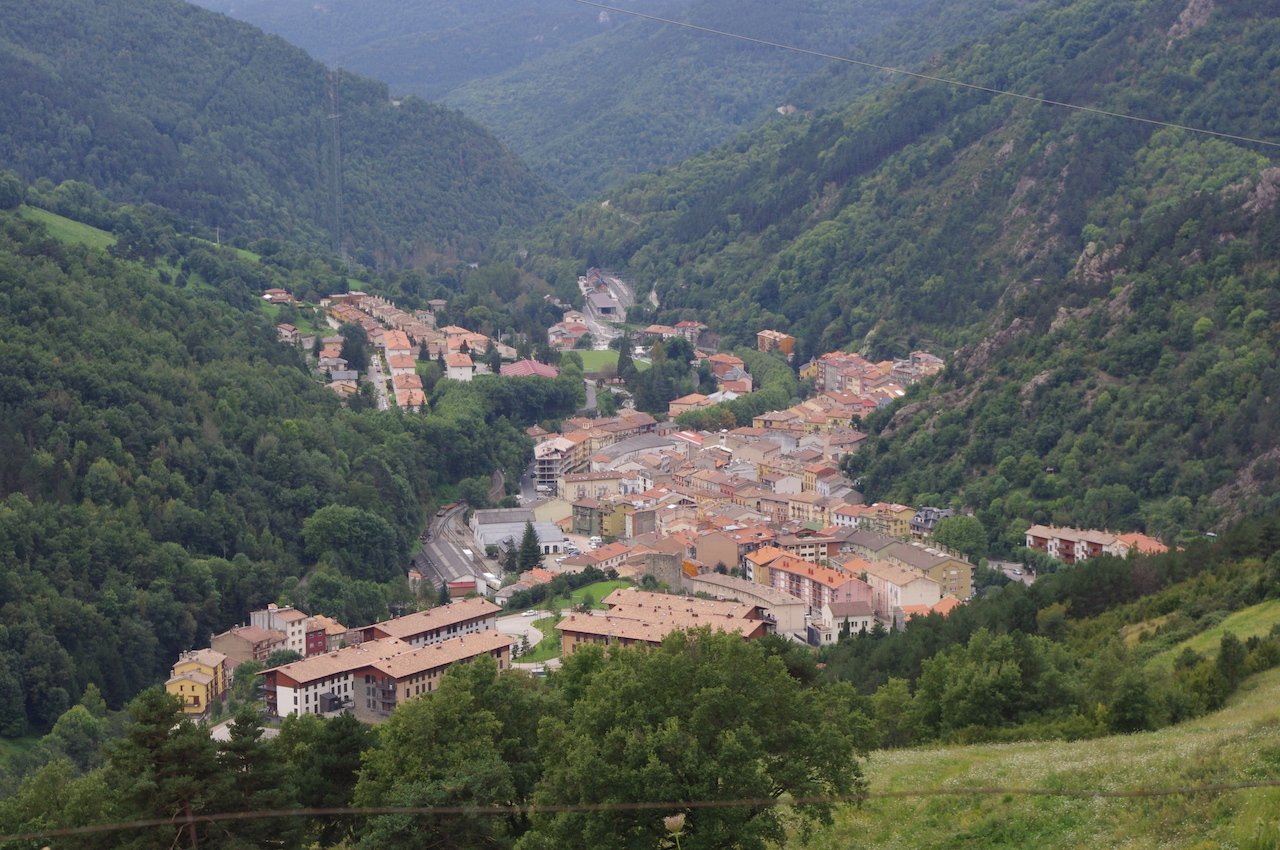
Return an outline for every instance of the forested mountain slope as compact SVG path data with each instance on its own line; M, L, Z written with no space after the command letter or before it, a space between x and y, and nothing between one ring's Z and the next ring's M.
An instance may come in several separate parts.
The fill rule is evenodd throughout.
M402 575L426 508L455 497L457 482L501 468L519 473L529 444L512 421L521 402L509 380L493 377L435 397L431 411L419 415L348 409L312 375L298 349L278 342L259 295L263 289L287 283L286 272L170 231L163 252L147 261L127 259L130 212L121 210L111 249L66 243L14 211L0 211L0 353L6 365L0 384L0 601L6 613L0 635L0 736L48 727L93 682L114 708L163 677L180 650L207 645L211 633L245 621L248 611L280 597L353 624L382 619L393 602L413 604ZM323 287L346 283L341 267L318 263L300 272ZM574 409L582 379L570 377L566 405L543 404L538 415L561 415ZM98 245L114 237L91 231ZM63 222L69 235L88 230Z
M155 203L226 237L275 236L330 247L333 220L331 99L325 68L300 50L255 29L176 0L125 0L108 4L74 0L49 0L36 5L4 0L0 8L0 166L17 170L25 179L84 180L122 201ZM368 264L411 260L420 250L477 250L500 225L536 222L555 205L554 194L481 128L454 112L412 98L394 106L385 85L342 73L335 87L341 126L344 246Z
M745 342L762 326L796 333L800 359L847 345L885 356L925 345L943 355L965 344L932 399L915 406L857 458L854 466L870 496L959 502L984 510L989 529L1012 544L1027 521L1051 520L1117 527L1142 524L1163 534L1198 528L1271 493L1280 428L1275 419L1280 224L1275 147L1224 140L917 80L861 101L846 111L770 127L715 152L643 180L576 210L553 235L551 253L616 269L658 289L662 320L698 318ZM941 76L1236 134L1277 140L1270 117L1280 108L1280 19L1253 4L1078 0L1035 14L934 69ZM1246 468L1238 500L1223 488ZM568 266L546 264L553 279Z
M806 81L828 63L821 59L691 31L573 3L408 3L403 0L314 4L303 0L202 0L205 4L284 36L332 64L388 81L394 91L440 99L482 122L542 174L576 197L590 197L635 174L680 161L772 116L784 104L831 107L886 81L886 77L846 67ZM918 66L944 48L988 31L1015 12L1037 4L1039 0L908 0L899 3L880 0L790 0L786 3L734 0L630 0L619 7L831 53L899 66Z

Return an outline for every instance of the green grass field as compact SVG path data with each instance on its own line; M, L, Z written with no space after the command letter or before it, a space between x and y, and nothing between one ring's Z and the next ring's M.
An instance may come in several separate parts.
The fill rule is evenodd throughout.
M20 209L20 216L31 221L40 222L47 227L52 237L60 241L72 244L82 244L92 248L104 250L116 243L116 238L106 231L64 217L36 207L24 206Z
M234 253L242 259L257 263L261 263L261 255L247 249L237 247L227 244L220 244L211 240L197 239L199 241L210 246L228 250Z
M302 334L328 335L334 331L321 319L314 319L300 313L294 317L293 323ZM279 315L286 305L278 304L271 304L264 301L262 307L272 321L279 322Z
M616 368L618 352L611 350L602 351L592 350L580 350L575 352L583 360L584 373L588 374L597 373L607 368Z
M601 372L607 367L616 368L618 352L613 350L598 351L594 350L579 350L574 352L582 357L584 373L588 375ZM638 371L645 371L651 366L648 362L633 361Z
M630 581L620 579L596 582L573 591L570 596L570 605L575 606L580 605L587 594L592 597L593 603L592 607L596 609L603 609L607 606L601 605L601 600L617 588L632 586Z
M838 850L849 848L1072 848L1245 848L1252 850L1280 847L1280 788L1271 787L1161 796L1105 797L1047 796L1043 792L1096 790L1115 792L1280 780L1280 669L1250 678L1221 712L1156 732L1069 743L1056 741L878 751L865 764L872 796L861 808L841 806L833 823L805 840L795 835L787 847ZM952 795L927 797L883 797L884 793L907 793L940 788ZM954 793L968 788L1001 790L966 797ZM1021 794L1003 789L1027 789L1041 794Z
M1269 600L1235 612L1216 625L1176 645L1153 656L1147 663L1151 669L1172 669L1176 657L1188 647L1201 654L1215 654L1224 634L1232 631L1242 642L1253 636L1265 636L1275 624L1280 623L1280 600Z
M528 654L520 656L515 660L522 663L529 662L543 662L559 656L561 650L560 635L554 626L561 619L558 615L536 619L531 625L544 635L537 645Z

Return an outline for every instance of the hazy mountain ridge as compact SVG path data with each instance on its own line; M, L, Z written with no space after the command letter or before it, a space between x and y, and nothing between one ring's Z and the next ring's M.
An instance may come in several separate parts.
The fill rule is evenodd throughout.
M209 5L282 35L330 63L388 81L394 91L441 99L485 124L544 175L575 197L588 197L646 170L679 162L775 115L774 109L794 102L801 108L833 108L885 81L885 77L847 66L822 72L826 60L573 4L557 7L531 2L459 4L441 1L417 4L386 0L366 4L204 0ZM805 48L903 67L922 64L938 51L985 32L1037 0L1008 0L982 4L961 0L911 0L907 2L808 0L783 5L705 0L631 0L618 6Z
M450 0L333 0L319 4L305 0L200 0L196 4L252 24L300 46L330 66L346 68L387 82L396 94L415 94L435 101L466 81L499 73L559 49L570 47L616 25L619 21L601 19L600 10L572 3L550 5L539 0L473 0L463 3ZM617 5L665 14L693 0L623 0Z

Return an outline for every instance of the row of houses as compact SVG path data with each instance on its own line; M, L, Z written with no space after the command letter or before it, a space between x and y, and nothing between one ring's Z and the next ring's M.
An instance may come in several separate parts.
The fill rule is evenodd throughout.
M1088 529L1033 525L1025 533L1025 544L1027 548L1042 552L1066 564L1072 564L1105 554L1126 558L1130 553L1147 554L1157 554L1169 551L1168 547L1154 538L1138 532L1118 533Z
M276 716L331 713L349 711L364 722L381 722L407 699L434 692L448 667L484 656L493 657L501 670L510 669L512 639L496 630L497 605L483 598L475 597L352 630L349 645L260 672L269 711Z
M276 651L289 650L304 656L313 656L340 648L348 639L348 627L325 615L309 615L290 606L281 607L273 604L262 610L251 612L249 622L211 636L210 647L182 653L172 669L170 678L165 683L166 690L181 700L183 713L203 716L215 702L223 699L238 666L248 661L264 662Z
M815 389L822 391L832 390L863 395L883 390L899 392L904 388L940 372L945 366L944 360L924 351L914 351L906 358L889 361L871 362L858 353L838 351L824 354L812 360L800 370L800 377L814 381Z
M708 325L696 320L683 320L672 326L652 324L636 334L636 341L647 345L679 337L688 340L696 350L706 350L715 351L719 343L719 336L709 331Z
M470 599L352 629L325 615L309 615L295 607L271 605L250 613L249 622L212 636L209 648L181 653L165 688L182 700L184 714L201 715L225 695L237 668L246 661L266 662L273 653L284 650L297 652L303 659L263 671L266 703L278 715L351 710L364 719L377 719L387 714L396 698L366 693L354 677L367 666L372 688L375 675L383 691L390 686L402 699L418 686L434 682L448 665L484 654L494 655L504 667L510 661L509 638L504 643L495 637L498 606L482 598ZM444 650L408 655L412 651L441 644ZM396 680L388 686L387 677Z
M590 471L593 459L609 447L634 437L659 434L658 422L650 415L635 411L625 411L617 417L599 419L573 418L564 421L558 434L539 431L534 451L536 485L548 491L556 491L564 474ZM666 434L670 434L674 426L661 429Z

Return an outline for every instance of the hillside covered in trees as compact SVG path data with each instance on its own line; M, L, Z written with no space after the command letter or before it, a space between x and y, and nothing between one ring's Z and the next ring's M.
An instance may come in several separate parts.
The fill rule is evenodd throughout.
M0 4L0 116L0 167L14 169L27 181L77 179L98 187L118 202L153 203L223 239L275 236L314 248L334 249L333 115L340 115L342 248L368 266L411 262L436 253L477 253L500 226L538 223L558 202L554 193L480 127L453 111L412 98L392 103L386 85L341 72L330 81L325 68L300 50L251 27L176 0L131 0L110 4L70 0L50 0L37 8L9 0Z
M538 172L575 197L592 197L633 175L681 161L771 117L784 105L830 108L889 80L886 76L848 67L815 75L830 63L820 58L753 45L583 5L518 2L449 3L378 0L357 4L316 4L303 0L200 0L203 4L275 32L331 64L389 82L394 93L416 94L460 109L502 138ZM724 0L651 0L610 5L819 51L902 67L926 65L938 51L989 31L1016 12L1037 5L1038 0L911 0L907 2L808 0L778 4Z
M260 846L271 841L289 846L544 848L578 846L639 850L676 842L686 848L850 846L850 821L869 821L888 846L953 846L957 834L974 846L1018 847L1033 833L1037 844L1075 847L1079 829L1100 830L1122 813L1133 845L1191 846L1209 828L1186 799L1211 800L1215 833L1274 835L1274 789L1245 785L1239 794L1144 796L1144 787L1278 782L1274 709L1221 736L1196 737L1223 722L1213 714L1256 687L1273 694L1280 657L1280 520L1276 515L1236 525L1216 543L1154 557L1097 558L1034 584L994 587L950 615L914 620L905 631L852 634L823 649L821 667L807 649L774 635L752 641L705 631L671 633L660 647L581 647L546 679L499 669L491 658L449 668L433 693L408 700L384 724L365 728L352 717L286 717L276 738L264 739L252 704L242 705L222 742L177 713L177 703L157 689L145 691L121 713L110 713L91 689L27 755L28 775L0 805L0 833L155 819L152 826L60 838L69 847ZM374 808L355 817L311 812L295 817L201 820L225 813L349 806ZM1036 759L1033 791L994 792L1041 747L1056 755L1051 770ZM1137 793L1102 810L1074 797L1097 789ZM948 772L924 770L904 785L894 765L943 761ZM868 789L939 794L932 800L865 799ZM1004 741L1001 751L1022 753L1015 766L993 750L956 746L977 741ZM964 775L990 759L1001 765L984 785ZM1124 733L1125 737L1090 743L1084 764L1066 743ZM966 810L964 816L921 817L903 806ZM1156 777L1120 761L1162 762ZM1184 742L1175 755L1158 747L1164 739ZM1131 737L1165 727L1158 737Z
M151 223L145 256L139 256L137 216L126 209L113 212L111 234L26 208L0 211L0 349L7 365L0 387L0 579L6 621L0 632L0 736L48 729L91 683L113 709L163 677L179 651L207 644L210 635L244 620L249 610L282 598L357 625L382 619L392 605L414 603L403 578L410 548L428 509L455 497L460 483L502 469L515 478L525 465L530 445L520 430L539 417L567 415L581 402L581 373L544 383L542 392L495 375L462 387L439 387L423 415L375 411L370 404L345 406L311 374L299 349L280 343L259 295L264 289L288 283L293 272ZM341 287L346 279L339 264L302 267L311 285ZM15 177L0 174L0 205L16 204ZM57 239L43 222L53 221L63 233Z
M1032 520L1149 529L1166 536L1203 530L1222 519L1268 506L1280 428L1272 413L1280 379L1277 342L1280 223L1276 147L1208 136L918 80L864 98L845 110L771 124L716 151L609 193L608 204L583 204L549 236L537 264L554 280L578 263L606 266L656 286L662 309L635 321L700 319L745 343L763 326L797 334L799 360L845 346L883 358L924 346L955 361L932 389L916 392L893 416L868 423L879 435L852 463L869 497L977 508L995 541L1011 547ZM1280 22L1250 4L1074 0L1028 16L931 68L935 75L1240 135L1276 140L1266 118L1280 106L1276 77Z

